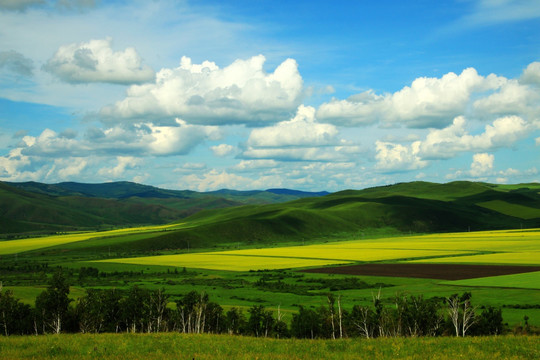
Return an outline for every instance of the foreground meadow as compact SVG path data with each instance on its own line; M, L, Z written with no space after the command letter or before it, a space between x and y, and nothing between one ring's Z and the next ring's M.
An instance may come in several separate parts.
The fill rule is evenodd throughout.
M0 337L0 357L4 360L27 359L67 359L71 360L88 359L252 359L393 359L399 358L420 359L540 359L540 338L533 336L504 336L465 338L382 338L367 340L352 339L338 340L311 340L258 338L222 335L169 334L107 334L95 335L87 334L28 337Z

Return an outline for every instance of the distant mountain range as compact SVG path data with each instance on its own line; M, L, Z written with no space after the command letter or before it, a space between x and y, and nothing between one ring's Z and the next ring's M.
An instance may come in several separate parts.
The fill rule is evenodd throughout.
M36 182L0 182L0 217L1 234L33 233L106 228L117 226L124 226L168 223L188 216L205 209L223 208L251 204L267 204L284 202L302 198L327 195L327 191L315 193L285 189L256 190L252 191L221 190L209 192L198 192L186 190L170 190L129 182L116 182L97 184L66 182L55 184L47 184Z

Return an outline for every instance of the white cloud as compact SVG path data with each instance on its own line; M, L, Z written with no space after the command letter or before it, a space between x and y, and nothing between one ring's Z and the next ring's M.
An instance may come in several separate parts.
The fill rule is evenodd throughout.
M0 179L7 181L17 179L21 176L21 172L23 172L25 167L31 166L31 161L29 157L22 155L20 147L12 150L5 156L0 157ZM39 174L35 174L36 178L40 175Z
M523 73L520 79L520 82L527 84L540 84L540 62L531 62L527 67L523 72Z
M491 125L486 125L483 133L476 135L470 135L466 129L466 122L465 118L460 116L454 119L452 125L440 130L431 130L425 140L412 143L418 146L420 156L425 159L448 159L454 157L458 154L464 152L470 152L487 151L499 148L512 146L515 142L527 136L536 126L528 123L520 117L516 116L509 116L496 119Z
M85 43L77 43L61 46L51 59L44 65L44 69L65 81L71 83L90 83L95 82L125 84L142 83L154 80L155 73L149 66L142 63L142 60L134 48L129 47L122 51L114 52L111 47L112 39L108 38L103 40L91 40Z
M540 114L540 90L524 84L515 80L509 80L502 85L498 91L483 98L476 100L473 104L475 114L480 117L491 114L508 115L525 115Z
M222 189L224 188L233 189L247 188L254 189L251 179L226 172L225 170L219 171L214 169L200 176L193 174L184 176L180 180L178 185L182 188L186 188L201 191L206 191Z
M12 50L10 51L0 51L0 69L4 68L14 73L25 76L33 76L33 71L34 65L32 60L25 57L18 52Z
M480 153L473 156L473 161L471 165L470 174L471 176L476 177L486 176L491 174L493 170L494 156L493 154L484 153Z
M176 121L179 126L156 126L152 124L146 124L151 131L150 134L142 136L142 144L147 144L149 152L153 155L173 155L171 154L185 155L194 147L205 139L216 140L220 138L221 134L220 130L216 127L210 126L206 126L190 125L181 120L177 119Z
M68 179L73 177L77 177L81 172L88 164L87 160L79 159L56 159L55 162L55 167L62 166L62 168L58 169L57 172L58 176L62 179Z
M231 145L227 144L221 144L216 146L212 146L211 149L214 154L215 155L219 157L224 157L228 155L229 155L235 151L235 147Z
M233 167L233 170L238 171L249 171L261 169L272 169L277 167L278 166L278 162L270 159L271 160L243 160L239 163Z
M319 146L330 145L340 143L337 138L338 130L334 125L318 123L315 119L315 108L308 106L300 105L294 118L288 121L281 122L273 126L252 130L247 142L248 146L257 147L287 147L292 146L296 147L307 146Z
M107 179L118 179L123 177L127 169L133 168L142 163L142 159L129 156L116 156L117 164L115 167L109 168L102 168L98 171L98 175L102 176Z
M330 124L319 123L315 117L315 111L313 107L301 105L298 109L295 117L287 121L283 121L271 126L252 130L247 141L247 147L242 154L243 157L251 159L271 159L285 161L346 161L350 155L359 152L359 147L338 137L339 133L336 127Z
M92 128L88 130L84 139L64 136L46 128L38 137L25 136L20 145L22 154L29 156L48 157L63 157L67 154L76 157L83 157L95 155L122 155L155 156L186 155L195 147L207 139L216 140L220 138L221 132L217 127L209 126L190 125L177 118L175 126L158 126L151 123L143 124L138 124L130 128L116 127L102 129Z
M394 144L386 142L376 141L376 153L375 158L377 161L375 168L387 172L417 170L425 167L429 164L418 156L419 149L418 142L413 143L411 146L406 146L399 144Z
M469 134L466 129L466 119L461 116L454 119L453 124L443 129L431 129L424 140L416 141L409 145L405 145L388 142L376 141L376 157L377 163L376 168L385 171L415 170L427 166L429 160L452 158L463 152L472 152L489 151L501 148L507 148L512 146L518 141L529 135L530 131L538 128L538 124L530 124L518 116L509 116L496 119L491 125L486 125L483 133L476 135Z
M351 97L346 100L333 100L320 106L317 112L318 119L348 126L353 126L369 124L379 121L385 124L397 123L416 128L439 127L447 125L449 120L465 111L472 94L476 92L497 89L504 83L505 79L492 75L485 77L480 76L474 68L467 68L460 75L449 73L440 78L431 78L423 77L415 79L412 84L392 94L376 95L372 90Z
M266 73L263 68L265 57L260 55L246 60L237 60L230 65L222 69L212 62L206 61L200 64L193 64L189 58L183 57L179 67L172 69L165 68L158 72L155 84L135 85L129 88L125 99L111 106L102 108L100 113L104 118L115 119L122 118L179 117L191 123L215 124L272 122L287 114L299 104L302 95L303 83L295 60L287 59L276 68L273 73Z

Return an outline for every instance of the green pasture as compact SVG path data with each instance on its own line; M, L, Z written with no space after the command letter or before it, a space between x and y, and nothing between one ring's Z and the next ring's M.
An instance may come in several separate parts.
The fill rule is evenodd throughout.
M517 204L508 203L508 202L500 200L493 200L491 201L478 203L478 205L498 212L506 215L518 217L524 219L532 219L540 217L540 209Z
M535 289L540 290L540 272L531 272L527 273L500 276L488 277L454 281L448 282L444 282L444 284L452 285L469 286L495 287L506 288L518 288Z

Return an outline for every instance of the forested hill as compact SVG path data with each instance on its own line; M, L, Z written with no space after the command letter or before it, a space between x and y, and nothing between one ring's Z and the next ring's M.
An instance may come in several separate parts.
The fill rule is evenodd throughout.
M0 234L45 233L60 231L106 229L111 227L169 223L181 219L205 209L215 209L231 207L247 204L269 204L289 201L311 196L321 196L329 193L314 193L283 189L244 191L222 190L204 193L186 190L170 190L129 182L117 182L98 184L67 182L55 184L47 184L36 182L15 183L11 182L0 182Z

